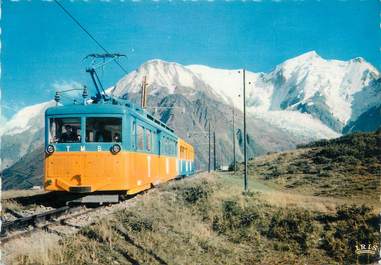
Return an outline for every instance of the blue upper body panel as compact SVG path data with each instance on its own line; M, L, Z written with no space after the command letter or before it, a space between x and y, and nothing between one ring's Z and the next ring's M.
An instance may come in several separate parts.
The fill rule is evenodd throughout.
M119 114L123 115L127 113L127 107L119 105L105 104L90 104L86 105L72 104L74 105L69 105L52 107L48 108L45 113L46 116L69 115L95 114Z
M131 103L127 106L123 105L104 103L98 104L90 104L86 105L78 104L51 107L46 110L45 115L45 131L46 147L49 143L49 118L70 117L81 117L83 125L86 117L121 117L123 121L122 143L119 143L123 150L152 153L155 154L160 154L159 148L161 137L166 137L176 142L178 141L177 135L161 122L156 120L140 108L135 108ZM156 146L149 151L145 150L138 150L131 142L131 126L133 120L136 124L141 125L150 130L160 132L160 137L158 134L156 139L154 139ZM53 144L57 151L75 152L76 151L108 151L114 143L88 143L84 141L84 130L82 130L81 137L81 143L57 143ZM175 151L172 155L176 155L178 151ZM144 134L144 139L145 141L146 134Z

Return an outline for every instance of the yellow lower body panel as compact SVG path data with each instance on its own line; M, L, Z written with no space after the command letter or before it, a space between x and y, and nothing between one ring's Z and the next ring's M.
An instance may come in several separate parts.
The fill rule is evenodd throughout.
M149 188L153 185L164 182L174 178L178 175L176 163L177 163L176 157L160 156L146 153L128 152L121 152L115 155L108 152L56 152L45 158L45 190L50 191L84 192L105 191L128 191L128 194L136 193Z
M135 188L129 189L127 192L128 195L136 194L137 193L151 188L151 184L146 184Z

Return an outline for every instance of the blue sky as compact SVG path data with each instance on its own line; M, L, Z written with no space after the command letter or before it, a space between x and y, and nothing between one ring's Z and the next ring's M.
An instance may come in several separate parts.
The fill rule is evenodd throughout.
M148 1L134 2L130 1L122 2L118 1L104 2L90 0L89 2L77 1L61 1L64 5L109 51L124 53L129 57L120 61L129 72L149 59L158 58L183 64L202 64L222 68L246 68L252 71L270 71L278 64L287 59L311 50L315 51L324 58L331 58L345 60L361 56L380 69L380 4L378 0L360 1L282 1L244 2L238 1L226 2L218 1L210 2L204 1L192 2L188 1L156 2ZM68 16L53 2L33 0L16 2L6 1L2 2L2 48L1 52L2 72L1 80L3 115L8 118L22 107L52 99L56 88L81 84L91 85L82 60L87 54L102 52ZM124 75L116 65L109 65L102 76L106 86L111 86Z

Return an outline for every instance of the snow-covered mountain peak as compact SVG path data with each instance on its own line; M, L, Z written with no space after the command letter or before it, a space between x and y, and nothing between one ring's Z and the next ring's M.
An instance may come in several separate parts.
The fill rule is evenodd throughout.
M311 51L309 51L297 56L285 61L285 62L296 61L300 63L300 62L305 61L319 60L323 58L315 51L313 50Z
M292 111L307 112L322 120L338 132L349 120L354 119L364 111L377 103L378 97L373 96L374 100L367 104L359 102L362 97L359 93L365 88L373 85L380 75L377 69L361 57L356 58L346 61L322 58L316 51L310 51L280 63L271 73L257 73L246 71L246 101L248 109L251 113L274 111ZM221 99L225 103L238 107L242 105L242 71L238 69L220 69L202 65L191 65L185 66L172 62L168 62L158 59L154 59L146 62L136 70L119 81L114 91L115 95L122 96L132 92L140 92L142 80L146 76L150 95L161 91L165 94L178 93L190 95L196 91L202 91ZM368 89L366 94L379 95L375 89Z
M163 67L168 67L172 65L173 66L179 66L181 67L182 65L176 62L172 62L163 60L162 59L154 58L156 59L151 59L142 64L141 67L146 67L150 65L162 66Z
M313 62L315 61L319 61L324 60L317 52L313 50L299 55L289 59L283 62L282 65L293 64L298 64L300 65Z
M246 71L247 93L247 106L254 111L300 110L305 105L311 106L317 104L341 124L345 124L358 114L352 112L353 95L357 93L380 77L378 70L361 57L346 61L327 59L322 58L316 51L310 51L280 63L271 73L257 73ZM161 92L171 94L175 92L192 94L196 91L203 91L207 93L216 95L226 103L238 106L242 105L242 97L238 96L242 94L242 73L237 69L228 70L215 68L203 65L190 65L186 66L173 62L168 62L158 59L148 61L118 82L113 95L122 96L129 93L139 93L144 76L146 77L150 94Z
M372 79L376 79L380 77L380 72L371 64L363 58L361 57L357 57L347 62L348 63L348 67L356 68L359 70L357 71L366 72Z
M305 53L287 60L277 66L273 72L282 71L283 75L287 78L294 72L304 73L307 71L312 71L321 70L328 67L330 72L333 68L337 68L334 70L341 70L343 71L350 70L350 68L355 68L359 71L363 71L367 70L375 76L379 76L380 74L378 70L374 66L368 62L362 57L358 57L351 59L347 61L332 59L324 59L318 54L314 51L310 51Z
M238 106L242 104L242 97L241 97L243 84L242 79L242 69L229 70L209 67L210 66L198 65L189 65L185 66L194 73L209 86L210 86L217 95L224 100L225 103L232 104ZM254 73L246 70L246 82L254 84L258 79L261 74Z
M172 62L166 61L159 59L151 59L142 64L138 69L138 71L141 70L145 70L149 68L157 68L155 69L161 68L166 69L171 68L182 67L182 65L181 65L176 62Z
M274 81L274 91L270 109L274 110L289 109L297 109L306 104L314 104L318 102L325 105L328 112L343 125L353 116L352 107L353 95L361 90L379 77L380 75L377 69L360 57L348 61L332 60L326 60L321 57L315 52L309 52L290 59L279 65L275 69L270 75Z
M310 51L310 52L305 53L295 57L287 60L277 66L273 72L279 74L280 72L282 76L287 79L292 77L293 73L298 72L306 72L310 70L310 68L313 68L318 67L323 65L326 61L321 57L314 51Z
M148 61L143 64L136 70L130 73L119 81L114 89L113 94L117 96L122 96L128 93L136 93L140 91L142 82L145 76L149 88L150 94L154 94L160 91L164 91L169 94L175 93L178 88L186 88L191 93L200 88L207 90L206 85L191 71L182 65L174 62L168 62L158 59L154 59Z
M2 128L0 128L0 136L7 135L13 135L21 133L26 131L30 131L32 133L40 130L43 126L44 113L47 108L56 105L54 100L46 102L37 104L25 107L17 112L11 119L6 122Z

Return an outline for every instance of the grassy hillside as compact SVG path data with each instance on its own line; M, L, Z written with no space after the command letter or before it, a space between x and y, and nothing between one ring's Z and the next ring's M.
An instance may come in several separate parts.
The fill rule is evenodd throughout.
M258 179L270 183L279 189L297 191L306 194L339 198L350 198L354 200L358 199L362 202L376 204L379 200L378 196L381 191L380 187L381 167L381 129L376 132L370 133L356 133L331 140L324 140L309 144L305 146L300 146L298 150L283 153L264 156L249 162L249 171Z
M39 236L39 240L33 244L36 251L25 253L21 245L15 248L12 258L14 264L188 264L323 264L333 264L354 263L358 258L354 253L356 242L377 242L380 235L377 216L372 209L366 206L336 203L332 211L320 211L317 203L312 201L310 209L289 205L285 207L275 205L272 200L265 199L278 195L277 191L252 192L241 194L241 176L215 173L170 183L139 196L137 202L121 210L102 218L93 225L82 229L79 234L62 239L57 243L51 242L51 236ZM28 240L23 239L21 244L28 245Z
M216 172L165 184L144 194L138 195L135 201L124 208L106 216L101 216L95 224L81 229L78 235L53 240L51 235L40 235L36 238L25 239L9 247L12 255L5 254L5 258L15 264L205 264L356 264L362 264L376 257L356 256L355 249L357 244L374 244L379 242L379 205L381 161L381 130L373 133L358 133L327 141L319 141L289 152L265 155L249 162L249 193L242 193L242 164L237 174Z

